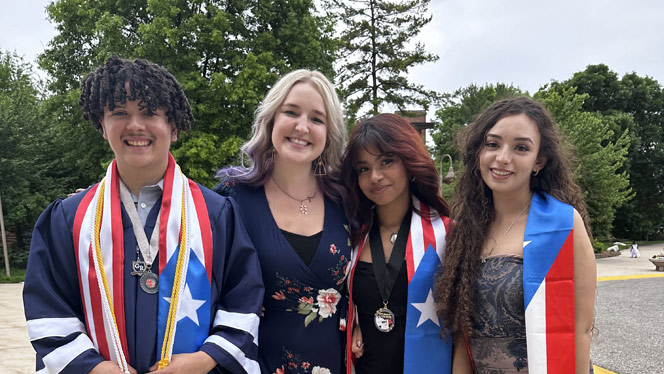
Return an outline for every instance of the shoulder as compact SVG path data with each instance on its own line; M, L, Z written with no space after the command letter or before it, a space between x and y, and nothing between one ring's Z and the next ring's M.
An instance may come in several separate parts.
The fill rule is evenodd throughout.
M581 230L585 235L586 233L585 224L582 217L578 211L574 208L572 206L573 214L573 227L575 231L579 231Z
M96 184L82 191L64 199L58 198L53 201L44 211L41 215L58 216L64 216L64 223L71 224L73 222L79 207L84 200L89 202L95 192L91 190L96 187Z
M239 183L236 177L225 176L220 182L213 190L218 194L224 196L234 196L239 185Z
M257 191L258 189L250 186L236 177L226 176L220 182L214 189L215 192L223 196L232 197L236 199L240 196Z
M218 193L216 190L212 190L202 185L195 183L198 187L204 200L208 210L212 213L218 210L228 204L230 200L230 196Z

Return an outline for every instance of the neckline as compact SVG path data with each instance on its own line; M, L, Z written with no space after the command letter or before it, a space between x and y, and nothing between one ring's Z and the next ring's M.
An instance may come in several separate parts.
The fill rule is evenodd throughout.
M283 234L281 229L276 222L273 215L268 202L264 186L260 186L259 194L260 194L264 208L266 211L269 220L272 226L276 228L281 241L281 244L289 249L290 256L295 258L300 264L310 270L311 266L315 264L321 252L321 247L324 243L328 235L329 229L327 229L327 211L329 208L327 198L323 196L324 207L323 220L323 229L319 232L321 236L319 243L312 258L310 263L306 264L291 245ZM300 234L292 233L291 234L299 235Z

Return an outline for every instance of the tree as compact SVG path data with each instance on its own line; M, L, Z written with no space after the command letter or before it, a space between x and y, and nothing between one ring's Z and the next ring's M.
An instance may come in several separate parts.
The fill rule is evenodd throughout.
M455 159L459 158L458 151L455 144L455 137L457 132L474 121L475 117L497 100L520 96L524 94L520 89L511 85L507 85L500 83L493 85L487 84L482 87L472 84L467 87L459 89L452 94L446 96L444 106L436 111L436 115L438 120L432 133L432 137L434 142L434 155L450 154Z
M350 122L354 123L358 113L368 107L371 114L378 114L381 106L385 104L393 104L400 110L407 110L406 105L414 104L427 109L431 101L438 98L437 94L419 85L408 82L406 75L411 67L428 62L436 61L438 57L425 51L421 43L417 42L411 50L406 47L423 27L432 20L427 10L430 0L383 1L379 0L328 0L327 5L329 11L337 16L339 21L344 27L340 37L341 41L340 53L341 61L337 77L346 106L346 112Z
M664 92L660 84L650 77L641 77L634 73L626 74L621 79L604 64L588 66L584 71L575 73L570 80L555 84L558 91L576 86L578 94L588 93L589 97L583 103L583 110L613 116L626 115L628 118L615 123L622 130L630 129L632 141L624 168L629 174L631 188L634 192L634 198L618 209L616 215L614 236L625 238L646 238L663 230L664 214Z
M40 112L40 95L35 82L31 81L32 68L16 55L0 51L0 192L2 198L6 228L16 234L18 244L13 253L11 260L16 265L27 259L27 247L23 234L27 234L41 212L48 203L57 193L57 189L51 189L52 174L46 169L53 163L49 160L53 155L51 151L50 133Z
M318 69L333 77L332 58L335 46L330 19L318 14L312 0L287 1L247 0L216 1L202 0L116 0L112 1L56 0L47 8L49 16L55 24L58 32L40 59L40 64L53 78L49 86L54 94L47 103L56 114L59 131L68 135L65 142L75 138L84 139L94 150L68 146L65 158L76 167L71 171L89 183L100 178L112 155L99 136L82 121L77 102L80 81L85 74L114 54L129 58L145 58L164 66L173 73L183 86L197 121L192 132L181 134L180 141L171 148L187 176L209 186L216 184L214 174L219 167L233 162L241 144L249 133L255 109L269 88L281 75L298 68Z
M578 95L575 88L565 89L561 93L546 86L535 94L535 98L544 103L568 141L572 146L573 153L578 159L578 164L574 171L577 181L584 193L590 219L590 223L594 236L606 238L610 236L616 210L632 197L628 173L624 171L623 166L631 141L629 130L620 130L618 123L629 119L622 116L609 116L598 113L583 112L583 103L589 98L588 94Z

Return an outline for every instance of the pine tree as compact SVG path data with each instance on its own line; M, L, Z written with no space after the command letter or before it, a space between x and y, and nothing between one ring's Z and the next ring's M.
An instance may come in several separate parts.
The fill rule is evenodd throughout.
M338 17L339 24L343 27L340 37L340 63L336 80L346 104L347 115L350 122L354 122L358 113L367 109L371 114L378 114L382 105L390 103L400 110L407 110L406 106L414 104L427 109L431 101L437 99L438 95L422 86L409 82L406 75L409 69L416 65L438 60L438 56L426 52L422 43L415 43L411 50L406 47L433 18L428 13L429 0L382 1L378 0L328 0L327 5L329 11Z

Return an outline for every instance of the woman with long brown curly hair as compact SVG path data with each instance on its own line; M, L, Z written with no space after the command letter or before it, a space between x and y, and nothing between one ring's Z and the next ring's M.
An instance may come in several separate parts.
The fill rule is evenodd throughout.
M402 117L392 114L384 114L369 119L357 126L351 135L342 166L343 180L349 189L348 208L351 217L353 249L348 282L350 296L349 319L347 330L347 372L366 373L449 373L451 369L451 345L442 340L439 333L440 321L436 315L433 294L433 277L445 249L445 236L449 224L448 207L440 194L437 171L417 131Z
M587 213L581 190L572 178L568 157L550 114L541 104L529 98L520 97L496 102L481 114L476 122L464 129L458 138L465 169L457 187L457 198L452 210L455 227L448 239L443 268L436 282L438 313L447 329L441 333L454 338L453 373L522 373L530 371L541 373L588 373L596 278L595 262L587 224Z

